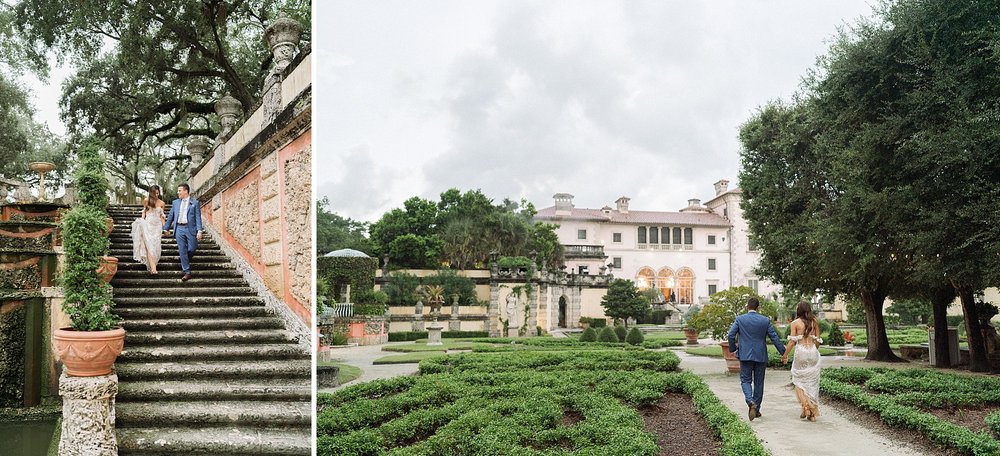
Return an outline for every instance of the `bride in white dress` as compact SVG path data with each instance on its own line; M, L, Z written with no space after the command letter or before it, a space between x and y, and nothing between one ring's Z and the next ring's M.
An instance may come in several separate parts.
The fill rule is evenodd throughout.
M814 422L819 414L818 404L821 367L821 358L818 349L822 341L818 322L812 313L810 304L801 301L797 306L796 311L797 319L791 323L791 332L782 361L787 364L788 353L796 346L791 370L796 396L802 409L800 416Z
M149 196L144 199L142 215L132 223L133 258L146 265L152 275L158 275L156 267L161 255L161 234L163 229L165 204L161 197L160 186L154 185L149 188Z

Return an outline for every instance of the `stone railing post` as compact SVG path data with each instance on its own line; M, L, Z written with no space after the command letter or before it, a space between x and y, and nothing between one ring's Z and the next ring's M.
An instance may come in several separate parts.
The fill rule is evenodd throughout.
M116 374L93 377L70 377L64 372L60 378L59 391L63 401L63 413L59 452L59 456L116 456L118 448L114 430L115 418L114 403L118 388L118 378Z
M190 167L192 172L200 166L203 161L210 144L206 140L199 136L189 141L187 145L187 150L191 156Z
M212 155L214 159L214 163L215 171L218 171L225 163L227 159L220 151L226 141L235 131L238 118L243 108L241 102L237 99L232 97L228 92L214 104L215 111L219 117L222 129L218 136L216 137L212 146Z
M283 73L290 63L295 54L302 30L302 25L292 19L282 16L267 27L264 34L264 42L272 53L275 64L265 82L262 100L262 106L264 110L264 124L269 124L275 119L282 105L280 84L283 78Z

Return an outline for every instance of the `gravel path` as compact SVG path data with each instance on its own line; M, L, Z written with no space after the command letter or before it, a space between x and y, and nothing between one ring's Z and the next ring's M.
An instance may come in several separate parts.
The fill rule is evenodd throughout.
M326 393L335 391L343 387L369 381L416 374L418 370L418 364L414 363L408 364L392 364L374 365L373 361L379 358L399 353L382 351L382 346L412 344L412 342L394 342L383 345L363 346L337 349L332 352L332 359L340 361L353 366L359 367L362 371L361 376L355 380L335 388L319 388L317 392Z

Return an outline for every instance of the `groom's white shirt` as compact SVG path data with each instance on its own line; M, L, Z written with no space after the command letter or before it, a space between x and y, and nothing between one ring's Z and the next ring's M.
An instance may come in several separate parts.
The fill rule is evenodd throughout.
M187 215L186 217L189 202L189 198L183 198L178 219L178 224L187 224Z

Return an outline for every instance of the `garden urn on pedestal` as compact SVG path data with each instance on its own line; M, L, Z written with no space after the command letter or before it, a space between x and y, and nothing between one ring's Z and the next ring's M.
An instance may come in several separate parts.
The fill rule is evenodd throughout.
M192 170L198 168L204 160L205 155L210 145L210 143L201 137L194 137L187 145L187 149L191 157L191 162L190 166Z
M29 165L29 169L39 173L40 180L39 182L38 201L47 201L45 194L45 185L44 174L55 169L55 165L50 162L31 162Z

